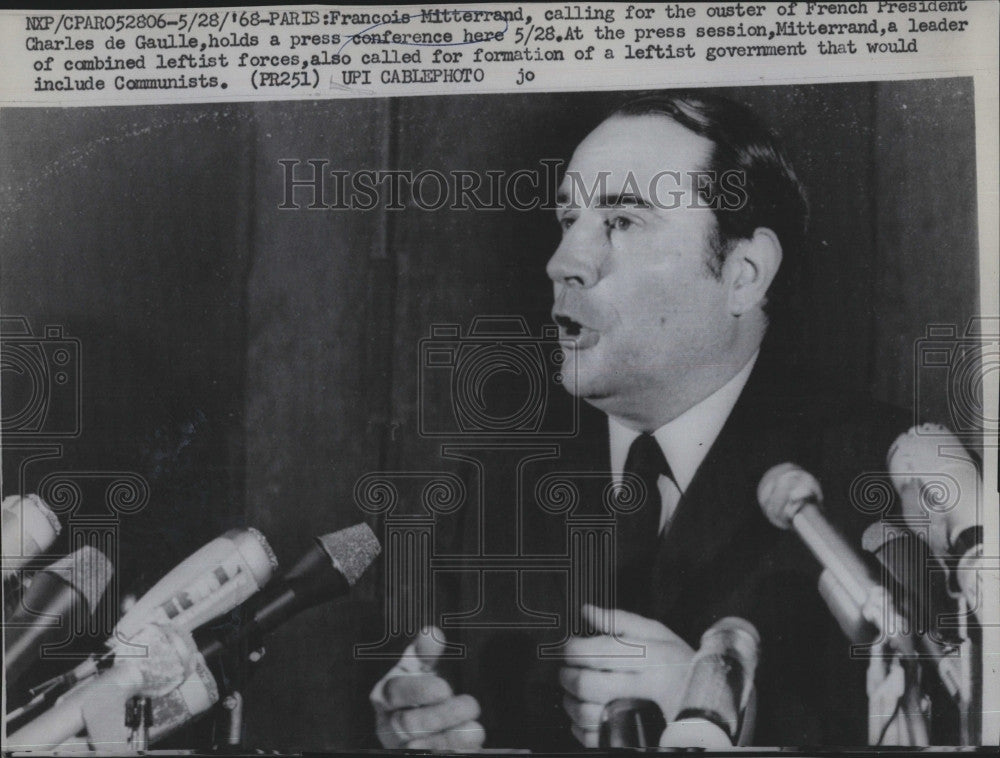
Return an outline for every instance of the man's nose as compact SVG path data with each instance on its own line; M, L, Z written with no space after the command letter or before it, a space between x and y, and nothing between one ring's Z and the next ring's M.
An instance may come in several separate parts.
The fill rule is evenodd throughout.
M563 237L560 244L548 263L546 269L549 278L557 284L563 284L570 287L587 288L594 286L600 280L600 263L604 253L600 239L586 234L582 224L578 223L573 225Z

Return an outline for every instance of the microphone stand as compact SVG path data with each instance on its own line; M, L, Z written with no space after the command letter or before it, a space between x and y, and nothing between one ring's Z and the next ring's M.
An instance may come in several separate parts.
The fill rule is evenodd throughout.
M214 646L219 656L215 662L209 661L209 665L220 688L220 704L213 729L212 751L218 753L243 753L243 739L245 692L250 676L266 653L262 632L256 632L243 639L233 650L218 646ZM206 658L215 654L210 651Z
M242 695L239 691L233 691L222 701L222 706L229 714L229 720L228 729L226 737L226 746L231 749L237 750L241 747L242 741L243 717L243 705L244 703Z
M981 735L981 710L983 702L982 671L982 646L974 641L971 635L972 627L968 622L970 611L967 599L961 594L956 597L958 605L957 617L960 634L963 640L960 646L960 677L959 726L960 745L974 746L980 743Z
M925 747L930 744L928 723L929 713L929 699L923 694L921 686L921 670L919 660L902 654L890 644L881 641L874 647L867 677L867 686L869 705L869 744L873 746L891 745L902 746Z
M137 752L149 750L149 728L152 724L152 699L144 696L136 696L127 701L124 715L125 725L130 730L127 740L128 749Z

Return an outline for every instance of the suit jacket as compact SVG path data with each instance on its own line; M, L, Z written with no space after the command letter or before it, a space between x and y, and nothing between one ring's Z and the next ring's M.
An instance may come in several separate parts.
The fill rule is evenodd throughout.
M668 532L661 538L646 588L617 587L617 597L630 596L635 610L660 621L697 649L702 632L723 616L741 616L756 626L763 641L756 679L758 702L754 745L864 745L867 739L866 661L851 659L850 646L817 592L819 565L793 533L776 528L763 516L755 491L763 474L774 465L791 460L814 474L822 484L828 517L860 551L860 535L868 524L886 514L892 500L866 501L858 490L860 474L884 472L886 452L894 438L906 428L906 416L897 410L806 382L786 370L779 346L766 343L740 399L681 500ZM469 571L456 579L451 598L438 604L447 635L466 644L465 658L452 672L456 691L468 691L480 700L489 746L555 751L578 748L569 731L557 679L559 642L581 629L574 628L574 607L582 598L607 603L599 550L590 551L590 579L567 575L565 565L547 570L538 557L572 553L571 525L609 518L606 496L610 480L606 417L581 403L579 435L558 442L558 454L549 457L514 446L508 471L517 471L520 514L516 519L469 518L465 548L474 551L481 545L484 524L494 531L506 527L521 534L515 553L522 557L490 571ZM570 503L546 485L558 480L572 481L577 498ZM482 511L501 507L483 490ZM617 561L629 547L617 545Z

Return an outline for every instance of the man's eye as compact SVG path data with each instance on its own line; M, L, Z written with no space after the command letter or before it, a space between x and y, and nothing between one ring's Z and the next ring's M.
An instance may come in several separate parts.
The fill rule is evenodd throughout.
M559 219L559 223L562 230L565 231L571 227L575 220L573 217L565 216Z
M613 230L624 231L631 227L633 222L628 218L621 216L615 216L608 220L607 225Z

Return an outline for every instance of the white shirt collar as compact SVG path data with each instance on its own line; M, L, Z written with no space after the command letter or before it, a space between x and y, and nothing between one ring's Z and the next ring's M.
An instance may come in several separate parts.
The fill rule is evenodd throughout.
M658 429L653 434L664 453L681 493L686 490L733 409L746 383L759 355L759 350L736 375L714 393ZM620 483L629 448L640 433L626 426L618 419L608 415L611 468L614 484Z

